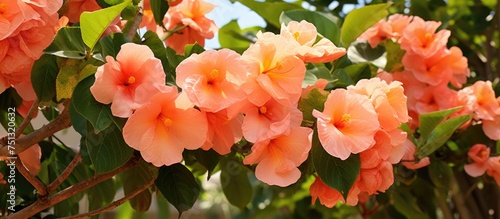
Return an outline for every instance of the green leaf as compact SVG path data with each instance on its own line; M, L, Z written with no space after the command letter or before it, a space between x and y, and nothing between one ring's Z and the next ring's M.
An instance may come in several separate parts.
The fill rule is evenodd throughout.
M85 136L84 144L81 145L82 157L88 156L88 157L92 163L97 174L109 172L125 164L132 156L134 150L125 143L121 130L114 125L112 125L97 134L93 132L95 131L87 124L87 132Z
M59 29L51 44L44 50L44 54L50 54L66 58L81 59L85 58L86 48L82 38L80 27L64 27Z
M429 177L436 187L446 191L450 188L450 180L452 179L453 175L453 171L449 164L440 160L437 160L433 159L430 164L429 167Z
M156 24L162 27L164 27L163 20L167 11L168 11L169 6L167 1L163 0L150 0L150 4L154 19L155 19Z
M92 77L88 77L82 81L75 87L71 103L74 107L75 111L77 112L91 123L94 128L94 132L97 133L105 129L112 124L112 116L109 104L108 106L97 102L90 91L90 88L93 84L96 78Z
M384 70L388 72L399 72L404 70L404 67L402 63L402 59L406 51L401 49L400 44L391 40L385 40L383 44L385 47L386 52L387 50L387 62L385 67Z
M392 197L394 205L394 206L397 210L399 212L408 218L417 219L425 219L429 218L426 214L422 212L422 210L418 207L417 200L410 192L402 192L398 190L394 190L396 191L392 193Z
M152 51L155 57L161 60L163 68L167 70L168 64L168 63L165 46L163 42L156 33L151 31L147 31L143 36L143 40L141 44L148 46Z
M184 57L187 58L191 55L194 54L199 54L205 51L205 49L197 43L193 43L195 44L187 44L185 47Z
M445 144L455 131L470 120L472 117L472 115L463 115L456 117L452 118L436 126L429 135L428 138L420 138L419 142L423 142L417 148L416 157L420 159L426 157L432 153L440 147Z
M240 53L244 52L250 45L256 37L256 33L259 31L265 30L261 27L257 26L241 29L236 20L233 20L228 23L219 29L219 42L222 48L229 48L236 51Z
M338 69L333 72L332 76L334 80L334 85L336 88L341 87L341 88L345 88L350 85L354 85L354 82L344 69Z
M317 88L313 88L305 98L301 98L299 101L298 105L298 109L303 113L303 117L304 121L310 123L310 124L315 123L316 119L312 114L313 110L315 109L321 112L324 110L324 104L326 101L328 96L328 92L321 90Z
M419 123L420 138L423 139L427 139L429 135L435 128L441 122L450 115L461 108L462 107L456 107L449 109L423 114L422 113L419 117Z
M201 165L207 169L208 173L207 180L209 180L211 175L212 175L213 171L216 167L220 161L221 155L220 155L212 149L206 151L202 149L198 149L194 151L193 152L196 159Z
M281 24L279 20L279 17L282 12L297 9L303 9L302 7L296 4L288 3L289 2L273 1L262 2L251 0L237 0L241 3L257 13L269 23L275 27L280 28Z
M341 38L342 46L346 48L362 34L362 33L375 24L380 20L386 17L388 14L387 8L390 6L390 2L385 4L376 4L362 7L362 8L355 9L348 13L342 26L341 33Z
M314 166L319 176L324 183L330 187L340 192L346 200L350 189L356 180L359 174L360 170L360 158L359 154L351 154L346 160L342 160L338 158L332 156L326 152L320 143L318 137L317 131L314 132L312 147L312 158Z
M116 17L120 15L121 11L129 4L131 3L131 0L125 0L124 2L110 7L98 10L91 12L83 12L80 17L80 22L82 37L85 44L92 50L99 39L106 29Z
M90 211L98 209L107 205L112 202L114 198L116 193L116 189L115 184L113 178L104 181L92 187L87 191L88 203L89 203L88 207L88 211Z
M189 210L193 206L197 199L200 193L200 186L196 181L193 175L184 165L179 163L169 166L164 166L160 168L157 179L155 180L155 184L163 195L179 212L179 217L185 211Z
M148 165L145 161L141 160L138 165L133 168L128 170L121 174L121 180L123 183L123 187L125 195L126 196L134 192L145 184L151 181L154 177L149 169ZM148 210L151 204L152 200L152 192L150 189L146 189L137 195L129 201L132 208L139 212L144 212Z
M370 65L367 63L357 63L359 64L354 64L346 67L343 69L352 80L355 83L362 79L367 79L371 78L371 72Z
M385 54L386 54L385 48L381 45L376 46L378 47L373 48L365 41L356 41L349 47L348 54L348 58L354 63L362 63L367 62L371 63L379 68L384 68L388 61Z
M248 204L252 199L253 191L252 187L248 178L248 170L237 161L232 159L223 159L221 162L221 171L220 180L222 189L229 203L243 210Z
M63 99L67 99L71 98L73 91L73 90L76 86L78 82L79 73L78 71L78 67L74 65L64 65L66 66L62 66L56 79L56 97L57 101L59 101Z
M340 30L336 23L332 20L319 12L302 9L300 10L295 10L285 11L281 13L280 18L280 22L287 24L292 20L300 22L300 21L304 20L308 22L313 24L317 29L318 33L322 36L328 39L336 45L339 45L340 39Z
M56 56L45 54L33 64L31 72L31 82L33 86L35 92L40 102L46 102L50 101L55 97L56 93L56 79L59 69L56 60Z
M121 46L129 41L125 35L121 33L110 33L112 34L102 37L102 38L99 42L101 46L102 53L103 59L107 56L111 56L116 59L117 53L121 50Z

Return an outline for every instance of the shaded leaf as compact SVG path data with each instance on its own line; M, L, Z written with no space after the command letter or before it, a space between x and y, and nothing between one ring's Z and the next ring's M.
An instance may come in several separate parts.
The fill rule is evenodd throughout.
M249 47L251 43L253 43L256 37L256 32L263 30L263 28L258 26L241 29L236 20L233 20L228 23L220 28L218 34L219 32L219 40L221 47L225 48L229 48L241 54L244 51Z
M143 160L141 160L138 165L128 170L121 174L121 180L123 183L123 187L125 195L126 196L134 192L148 182L154 177L149 169L148 164ZM150 189L146 189L137 195L129 201L132 208L139 212L144 212L148 210L151 204L152 200L152 192Z
M452 180L453 175L453 171L449 164L440 160L432 160L429 166L429 176L431 180L437 188L443 189L447 192L450 187L450 180Z
M121 50L121 46L129 41L125 35L121 33L112 33L108 35L103 37L102 38L99 42L101 46L102 53L103 59L107 56L111 56L116 59L117 53Z
M44 53L66 58L81 59L85 58L86 48L81 35L80 27L64 27L59 29L51 44L44 50Z
M303 113L303 116L304 120L313 123L317 120L316 119L312 114L313 110L315 109L321 112L324 110L324 104L326 101L328 96L328 92L321 90L317 88L313 88L305 98L301 98L299 101L298 105L298 109Z
M160 168L157 179L155 180L155 184L166 199L178 210L180 215L185 211L189 210L193 206L197 199L200 193L200 186L196 181L193 175L184 165L178 163L170 166L164 166Z
M116 189L115 184L113 178L104 181L92 187L87 190L88 203L89 203L88 207L88 211L90 211L98 209L107 205L112 202L114 198L116 193Z
M237 161L230 159L221 159L221 171L220 180L222 189L228 201L233 205L243 210L252 199L253 191L252 187L248 178L248 170Z
M282 12L297 9L302 9L302 7L298 5L286 2L272 1L266 2L262 2L251 0L237 0L241 3L257 13L263 18L270 24L274 26L280 28L281 24L279 20L279 17Z
M165 0L150 0L151 11L152 11L154 19L157 25L164 27L163 20L167 11L168 11L169 6L167 1Z
M56 79L59 69L57 65L56 58L55 56L44 54L35 62L32 68L31 73L31 81L34 90L40 102L46 102L51 101L55 97L56 93Z
M212 149L206 151L202 149L198 149L194 151L193 152L195 157L197 161L207 169L208 173L207 180L209 180L211 175L213 174L213 170L215 169L219 162L222 156Z
M332 156L325 151L323 147L320 143L318 138L317 131L314 132L312 147L312 158L314 166L319 176L324 183L330 187L340 192L346 200L350 189L356 180L359 174L361 165L360 158L359 154L351 154L346 160L342 160L338 158Z
M391 40L387 40L383 43L387 52L387 62L385 66L384 70L388 72L399 72L404 70L404 67L402 63L402 59L406 51L401 49L400 44Z

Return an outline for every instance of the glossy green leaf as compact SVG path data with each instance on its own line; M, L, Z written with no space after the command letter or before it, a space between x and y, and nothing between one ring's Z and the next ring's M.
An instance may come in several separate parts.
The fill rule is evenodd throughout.
M345 199L347 199L348 192L356 180L359 174L361 165L360 158L359 154L351 154L346 160L342 160L338 158L332 156L326 152L320 143L317 135L317 131L315 131L313 136L312 149L312 153L311 153L314 166L316 171L323 182L330 187L340 192Z
M156 33L151 31L147 31L144 35L141 44L148 46L152 51L155 57L161 60L163 68L167 70L168 64L168 63L165 46L163 42Z
M421 142L417 148L416 154L415 154L417 158L423 158L429 155L446 143L456 130L469 121L472 117L472 115L463 115L456 117L452 118L436 126L436 128L432 130L428 137L429 138L421 138L420 141Z
M59 29L51 44L44 50L44 54L50 54L66 58L81 59L85 58L86 48L82 38L80 27L64 27Z
M293 20L299 22L303 20L313 24L316 27L319 34L333 42L335 45L339 45L340 39L340 29L335 22L326 16L319 12L302 9L300 10L295 10L285 11L281 13L280 18L280 22L283 23L288 24L288 22Z
M297 9L303 9L299 5L286 2L272 1L261 2L252 0L237 0L241 3L257 13L269 23L275 27L280 28L281 24L279 20L279 17L282 12Z
M379 45L373 49L366 41L356 41L349 47L347 55L349 59L354 63L360 63L369 62L378 67L379 68L384 68L388 61L386 57L386 52L383 46Z
M102 53L103 59L107 56L111 56L115 59L117 55L120 50L121 50L121 46L129 41L125 35L121 33L112 33L108 35L103 37L99 42L101 46Z
M109 172L125 164L132 156L134 150L125 143L121 130L113 124L104 130L96 134L92 128L87 125L87 132L85 136L84 144L81 145L81 149L82 157L88 156L88 157L92 163L97 174Z
M355 83L362 79L367 79L371 78L371 72L370 65L367 63L357 63L359 64L354 64L346 67L343 69L352 80Z
M202 46L197 43L193 43L195 44L189 44L185 45L184 57L187 58L191 55L194 54L199 54L205 51L205 50Z
M108 127L112 124L112 117L111 110L109 105L105 105L97 102L90 91L90 88L93 84L96 78L92 77L88 77L82 81L75 87L71 103L74 107L75 111L77 112L91 123L94 128L94 132L98 133Z
M298 109L303 113L303 117L304 121L310 123L310 124L315 123L316 119L312 114L313 110L315 109L321 112L324 110L324 104L326 101L328 96L328 92L321 90L317 88L313 88L306 97L300 99L298 105Z
M323 66L319 66L319 67L312 65L314 67L307 69L305 77L302 83L302 88L306 88L307 86L314 85L317 81L319 78L324 79L330 82L333 82L334 80L332 76L327 68Z
M254 42L256 33L263 30L263 28L257 26L241 29L238 24L237 20L233 20L228 23L220 28L218 34L219 40L221 47L225 48L229 48L237 52L241 53L247 49L250 45L250 44Z
M110 7L98 10L91 12L83 12L80 17L80 23L83 42L92 50L99 39L106 29L116 17L120 15L121 11L129 4L131 3L131 0L125 0L124 2Z
M388 15L387 8L391 5L388 3L386 4L378 4L370 5L359 8L353 10L348 13L342 26L341 33L341 37L342 47L347 48L354 41L365 31L376 23L380 20L384 18Z
M456 111L462 107L456 107L454 108L448 109L440 111L433 112L419 115L419 128L421 139L427 139L429 135L439 123L441 123L443 120Z
M115 196L116 192L115 181L114 183L113 177L109 179L104 181L94 186L87 190L88 203L89 203L88 207L88 211L90 211L95 210L108 205L108 204L112 202Z
M150 0L151 11L152 11L154 19L157 25L164 27L163 20L167 11L168 11L169 6L167 1L165 0Z
M185 211L189 210L193 206L197 199L200 193L200 186L196 181L193 175L184 165L178 163L170 166L164 166L160 168L157 179L155 180L155 184L160 191L167 200L178 210L180 215Z
M355 83L344 69L338 69L333 72L332 76L334 80L334 85L337 89L338 87L342 88L345 88L350 85L352 85Z
M230 159L221 159L221 171L220 180L222 189L228 201L233 205L243 210L248 204L252 199L253 191L252 187L248 178L248 170L237 161Z
M402 59L406 51L401 49L400 44L391 40L387 40L382 44L384 45L387 52L386 57L387 55L387 62L385 67L384 70L388 72L399 72L404 70L404 67L402 63Z
M46 102L51 101L55 97L56 93L56 78L59 71L56 60L56 56L45 54L33 64L31 72L31 81L34 90L40 102Z
M145 184L151 181L154 177L149 169L149 165L145 161L141 160L139 164L131 169L128 170L121 174L121 180L123 184L123 189L126 196L134 192ZM132 208L139 212L143 212L147 211L150 207L152 200L152 192L150 189L146 189L137 195L129 201Z

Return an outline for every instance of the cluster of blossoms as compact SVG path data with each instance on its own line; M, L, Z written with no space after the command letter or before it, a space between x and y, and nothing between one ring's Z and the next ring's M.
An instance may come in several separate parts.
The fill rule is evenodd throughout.
M205 40L213 38L218 29L216 26L214 21L205 17L205 15L215 8L215 5L209 3L202 0L181 0L169 1L169 8L164 18L163 23L166 30L156 24L150 4L149 0L143 0L144 8L143 19L140 25L141 28L144 27L148 30L155 31L160 36L164 36L166 45L170 47L180 54L184 54L184 45L198 43L199 45L204 46Z
M165 85L165 76L160 60L156 59L148 47L129 43L123 45L115 60L111 56L106 57L107 63L97 69L96 80L90 91L98 102L111 105L113 116L128 118L123 130L124 138L128 145L139 151L145 160L157 166L170 165L181 161L183 149L212 149L222 155L230 153L231 147L243 137L248 141L253 143L252 151L244 160L244 164L258 164L256 168L256 178L271 185L287 186L297 181L301 175L297 167L306 160L311 147L312 129L300 126L303 118L301 111L296 108L302 93L302 82L306 73L305 62L328 62L336 59L345 54L345 49L336 47L330 40L323 39L316 43L317 31L313 25L305 21L299 22L292 21L287 25L283 25L279 35L268 33L259 33L257 42L241 55L231 50L206 51L200 54L194 54L180 63L176 70L176 85L183 90L180 94L177 87Z
M489 176L493 177L498 185L500 185L500 156L490 157L490 148L483 144L477 144L470 148L468 155L472 160L474 162L464 166L465 171L472 177L477 177L482 175L486 172Z
M31 70L34 62L42 56L44 50L51 42L60 26L65 25L65 19L59 20L58 10L62 4L62 0L39 0L35 1L21 0L0 0L0 67L0 93L11 87L15 88L16 90L23 99L28 101L37 99L31 83Z
M394 183L393 164L399 163L406 154L410 153L406 141L407 134L397 127L409 120L406 104L406 98L401 82L394 81L389 84L378 78L360 80L355 86L349 86L346 90L342 89L333 90L329 95L323 112L313 111L313 115L318 119L317 124L319 139L326 151L333 156L345 160L352 154L360 154L361 169L357 179L348 194L347 201L342 197L341 193L326 186L318 176L310 188L310 192L313 198L313 204L318 197L322 205L332 207L339 201L355 206L359 200L363 201L367 196L386 191Z
M403 70L395 69L395 72L387 72L380 70L378 76L387 81L397 80L402 82L408 99L408 109L411 119L409 124L412 129L417 128L419 123L418 117L421 114L458 107L462 107L449 117L454 117L467 114L474 114L473 118L461 128L466 128L472 124L482 123L482 128L487 137L493 140L500 140L500 99L496 98L490 81L478 81L470 86L462 88L470 74L467 61L458 47L447 48L446 45L451 32L444 29L436 32L441 23L433 21L425 21L418 17L397 14L391 16L386 20L382 20L362 34L358 39L367 41L374 48L386 39L399 43L401 49L405 51L401 62ZM424 159L417 167L428 164L428 158ZM478 171L471 170L473 176L482 175ZM472 159L479 163L479 155ZM470 166L465 170L473 168Z

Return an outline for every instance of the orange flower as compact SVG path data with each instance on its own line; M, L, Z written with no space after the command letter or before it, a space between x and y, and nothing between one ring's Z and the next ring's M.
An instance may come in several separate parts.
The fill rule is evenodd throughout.
M468 156L473 160L473 163L465 165L464 164L464 169L467 173L468 174L473 177L477 177L483 175L486 171L488 167L488 162L490 154L490 148L483 144L475 144L474 146L470 148L468 152Z
M488 159L488 163L487 174L495 179L496 183L500 186L500 156L495 156L497 157L491 157Z
M282 36L269 33L263 33L260 39L243 53L242 58L248 65L250 71L247 80L242 87L248 95L249 101L256 105L262 105L272 98L285 105L291 105L297 103L302 91L302 82L304 78L306 70L303 61L295 56L295 51L290 43Z
M200 54L194 54L179 64L176 70L176 82L178 86L182 88L192 102L201 109L208 112L216 112L226 108L231 105L243 99L246 94L240 88L246 77L246 73L239 54L231 50L225 49L217 51L206 51Z
M74 23L76 23L80 21L80 16L84 11L90 12L95 11L101 9L99 5L96 0L68 0L66 3L67 11L63 14L69 18L69 22Z
M233 145L241 140L243 136L242 131L242 115L238 116L234 118L229 118L227 115L227 111L225 109L215 113L209 112L205 112L208 123L208 130L207 139L201 149L207 150L211 149L211 148L221 155L227 154L231 152L231 148Z
M430 164L430 160L428 156L422 159L417 162L414 161L415 159L416 146L414 144L411 140L407 139L404 144L406 150L405 154L402 159L402 163L406 168L411 169L417 169L421 168Z
M188 149L192 150L200 148L206 142L208 126L206 117L199 111L193 108L184 109L175 102L178 97L177 90L174 88L167 92L160 92L155 94L150 101L139 108L130 117L127 121L123 129L123 136L126 143L131 147L141 152L142 157L147 161L158 167L164 165L171 165L182 161L182 153L184 149Z
M167 12L164 20L166 28L171 31L177 28L181 28L185 26L181 31L175 33L166 39L167 46L171 47L179 54L184 54L184 46L188 44L192 44L196 42L202 46L204 46L205 39L209 39L213 38L215 33L218 29L213 21L204 16L216 6L202 0L184 0L175 6L171 6Z
M358 180L356 184L360 191L368 193L369 195L376 194L377 191L384 192L394 183L394 179L393 168L390 162L384 161L375 167L370 169L361 169L359 175Z
M317 118L317 122L318 134L320 141L327 152L331 155L339 158L343 160L347 159L351 153L356 154L366 150L375 143L374 136L376 132L380 127L375 110L367 96L341 89L336 89L330 93L325 103L325 107L323 112L313 110L313 116Z
M309 190L312 197L312 204L315 204L317 199L319 198L321 204L327 207L331 208L335 206L339 202L345 203L352 206L356 205L358 202L358 196L360 191L355 184L348 193L347 202L343 198L341 193L336 190L329 187L321 181L320 177L316 177L315 182L311 186Z
M441 24L441 22L429 21L425 21L419 17L414 17L413 21L406 27L400 40L401 48L407 51L407 53L413 53L424 58L430 57L446 48L446 44L450 35L450 30L441 30L436 33L437 30Z
M283 187L293 184L300 178L301 172L297 167L307 159L311 147L312 129L301 127L296 127L291 129L289 135L282 135L275 137L275 138L257 142L252 146L252 153L245 158L243 162L248 165L258 163L258 164L255 170L255 175L257 179L270 185L275 185Z
M137 87L144 86L150 87L144 89L153 91L150 96L158 90L152 87L165 85L165 75L160 60L154 57L153 53L147 46L130 43L122 44L121 51L117 54L116 60L109 56L106 57L107 63L99 67L95 75L96 79L90 90L96 100L104 104L111 103L111 109L114 116L126 118L130 116L137 107L138 101L135 99Z
M344 48L337 48L328 38L323 38L316 43L315 44L318 33L316 27L312 24L304 20L303 19L300 23L296 21L291 21L286 25L282 24L281 29L280 35L284 36L288 40L296 47L297 52L297 56L305 62L320 63L329 62L335 60L344 55L345 55L346 51Z

